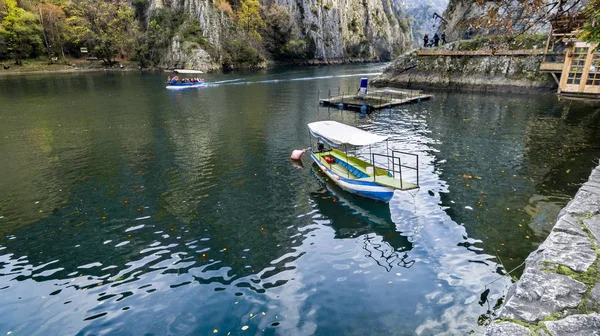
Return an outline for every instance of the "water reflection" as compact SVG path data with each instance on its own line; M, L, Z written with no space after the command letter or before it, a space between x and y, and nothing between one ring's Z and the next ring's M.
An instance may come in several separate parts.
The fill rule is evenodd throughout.
M408 253L412 248L412 244L407 237L398 232L391 219L389 205L358 197L342 190L330 180L313 164L310 171L319 181L324 189L311 193L311 197L317 205L320 212L331 220L330 224L335 230L335 238L356 238L361 243L367 257L374 261L388 272L397 267L409 268L414 265L415 261L411 259Z

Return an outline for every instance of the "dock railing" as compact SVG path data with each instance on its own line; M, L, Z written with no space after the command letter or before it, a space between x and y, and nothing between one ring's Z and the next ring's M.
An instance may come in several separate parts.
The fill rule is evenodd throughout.
M391 152L391 155L387 154L382 154L372 153L372 162L374 169L374 173L373 180L376 181L377 172L377 168L381 168L385 167L388 172L391 173L394 179L399 179L401 189L404 189L403 170L403 168L410 170L415 170L416 180L415 186L419 187L419 160L418 155L401 151L389 150L388 153ZM401 159L404 155L410 157L415 161L413 166L409 165ZM386 159L386 164L378 164L376 159L377 157ZM405 173L404 177L406 177Z

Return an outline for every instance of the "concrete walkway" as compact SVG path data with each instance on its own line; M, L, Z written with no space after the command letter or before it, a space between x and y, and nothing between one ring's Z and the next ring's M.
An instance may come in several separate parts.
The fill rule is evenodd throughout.
M560 213L552 231L542 245L528 256L523 275L508 291L505 302L499 312L498 319L489 326L485 334L487 336L551 335L600 336L600 165L593 170L588 181L582 186L573 199Z

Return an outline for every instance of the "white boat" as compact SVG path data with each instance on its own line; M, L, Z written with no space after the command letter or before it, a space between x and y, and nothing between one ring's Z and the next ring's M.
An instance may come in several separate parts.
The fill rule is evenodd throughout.
M175 69L174 72L181 74L202 74L203 72L199 70L183 69Z
M371 146L379 142L387 141L387 137L374 134L334 121L321 121L308 124L311 137L310 156L323 172L335 183L346 191L365 197L388 203L393 196L395 190L410 190L419 188L418 159L417 155L400 151L390 150L388 145L386 154L372 153ZM353 147L369 147L369 160L364 160L348 154L348 146ZM403 179L403 173L405 178L409 175L407 170L411 171L417 181L410 182ZM315 149L313 147L313 137L318 139ZM407 161L415 162L414 166L409 166ZM338 149L341 146L343 150Z

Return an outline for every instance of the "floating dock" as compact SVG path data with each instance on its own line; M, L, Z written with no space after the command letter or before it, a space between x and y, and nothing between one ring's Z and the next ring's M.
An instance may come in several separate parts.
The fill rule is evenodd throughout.
M344 94L337 96L319 99L319 104L326 106L332 106L340 109L361 111L364 109L368 113L381 109L390 108L396 106L430 99L433 95L425 94L419 90L411 90L387 89L369 90L367 94Z

